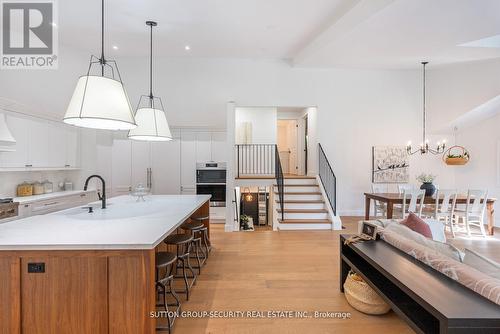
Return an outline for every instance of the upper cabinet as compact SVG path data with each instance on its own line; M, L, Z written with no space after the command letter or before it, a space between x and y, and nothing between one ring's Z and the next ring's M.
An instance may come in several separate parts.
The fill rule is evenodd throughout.
M55 122L7 115L6 121L16 141L15 152L0 152L0 167L5 168L23 169L38 168L56 169L71 168L78 168L79 164L79 131L75 128Z
M211 141L211 159L212 161L221 162L227 162L227 149L228 151L227 145L226 132L212 132Z

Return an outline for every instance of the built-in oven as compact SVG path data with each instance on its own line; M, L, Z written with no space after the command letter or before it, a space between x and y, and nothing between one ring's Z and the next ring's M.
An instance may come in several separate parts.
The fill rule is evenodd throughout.
M225 207L226 203L226 162L205 162L203 163L197 163L196 179L197 183L197 194L207 194L212 196L210 200L210 206Z

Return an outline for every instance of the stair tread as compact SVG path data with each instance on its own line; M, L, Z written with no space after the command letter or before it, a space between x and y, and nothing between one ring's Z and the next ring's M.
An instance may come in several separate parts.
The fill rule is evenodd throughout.
M327 213L329 212L325 209L286 209L285 207L284 212L285 213ZM277 209L278 212L281 213L281 209Z
M286 192L285 190L284 194L287 195L287 194L290 195L321 195L321 192ZM279 194L276 190L275 193L275 194Z
M285 179L316 179L316 177L314 176L302 176L296 175L298 176L292 175L294 176L289 175L285 175L284 178Z
M304 187L320 187L316 184L285 184L282 186L287 187L299 187L297 188ZM274 187L277 187L276 183L275 185L274 183Z
M284 200L283 203L300 204L318 204L325 203L324 200ZM278 203L280 202L278 198L276 201L276 203Z
M281 224L331 224L331 221L328 219L287 219L281 220L283 219L278 219L278 222Z

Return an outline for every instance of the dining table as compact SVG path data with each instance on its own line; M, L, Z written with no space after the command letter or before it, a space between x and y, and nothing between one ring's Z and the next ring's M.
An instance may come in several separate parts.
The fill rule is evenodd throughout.
M403 205L403 194L397 193L364 193L365 199L365 219L370 220L370 214L371 200L378 201L387 205L386 218L391 219L393 218L394 210L394 205ZM495 224L494 217L494 204L497 198L488 198L486 206L487 230L488 235L494 235L494 228ZM458 194L456 201L456 205L463 205L467 204L467 194ZM436 204L436 198L431 196L425 196L423 204ZM444 198L440 197L438 203L441 204ZM410 199L407 199L407 203L409 203Z

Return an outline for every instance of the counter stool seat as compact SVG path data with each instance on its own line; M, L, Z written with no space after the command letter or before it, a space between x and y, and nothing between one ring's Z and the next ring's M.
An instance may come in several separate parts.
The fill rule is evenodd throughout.
M191 287L195 284L197 277L195 272L193 268L190 263L190 257L191 245L194 238L192 234L171 234L165 238L164 242L168 245L175 246L176 250L177 261L175 266L176 274L182 269L182 274L176 275L175 274L174 278L181 278L184 280L185 290L176 292L186 294L186 300L189 300L190 292ZM188 278L187 271L188 270L192 273ZM187 280L191 277L191 281Z
M208 229L203 223L203 221L209 221L211 217L207 216L201 216L199 217L191 217L191 221L194 223L195 222L202 223L205 227L200 230L202 235L202 241L204 245L205 249L206 257L208 260L208 256L211 251L212 248L211 243L208 236Z
M199 229L204 227L204 224L201 222L186 222L180 226L181 229L186 230L192 231L195 230Z
M167 313L167 327L159 326L155 329L161 331L167 330L170 334L176 317L175 315L180 309L181 303L172 285L174 278L173 273L174 267L177 261L177 256L175 253L162 251L155 253L155 267L156 286L158 298L163 297L159 300L162 302L156 304L157 307L162 307ZM169 304L167 300L167 294L171 295L175 299L175 303ZM169 306L175 306L175 311L172 313L169 312ZM160 270L164 273L163 277L160 277Z

